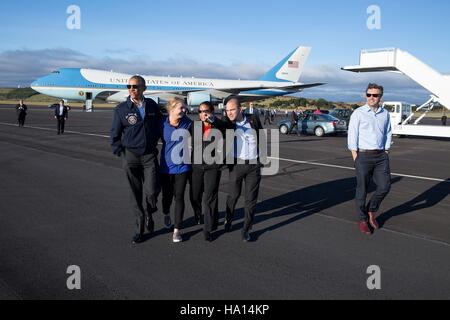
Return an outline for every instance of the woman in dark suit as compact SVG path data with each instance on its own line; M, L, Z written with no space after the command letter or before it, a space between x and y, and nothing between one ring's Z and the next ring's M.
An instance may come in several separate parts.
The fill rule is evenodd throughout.
M214 116L214 106L209 102L203 102L199 107L199 120L195 121L191 129L192 143L192 174L190 180L190 194L191 202L194 212L194 217L197 224L201 223L202 215L204 219L204 237L206 241L212 241L212 234L218 227L219 214L218 213L218 194L224 158L220 153L225 147L223 143L217 148L217 140L223 139L227 124Z

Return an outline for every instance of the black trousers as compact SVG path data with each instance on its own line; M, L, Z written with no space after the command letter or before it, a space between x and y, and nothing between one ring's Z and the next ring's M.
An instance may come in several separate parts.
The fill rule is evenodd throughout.
M290 132L291 134L294 130L295 128L296 130L297 135L301 135L301 128L299 128L299 124L298 122L294 122L294 123L291 128Z
M212 232L217 230L219 222L218 197L219 188L221 176L221 170L217 168L211 169L204 169L202 166L194 165L190 181L190 196L191 204L195 214L199 219L202 214L204 217L204 232Z
M355 163L357 183L356 196L355 198L357 211L360 221L368 221L368 211L375 213L378 211L382 202L389 192L391 185L391 177L389 161L389 156L384 152L377 155L373 155L365 153L359 153ZM366 201L369 186L372 180L377 186L376 191L368 203Z
M23 127L25 123L26 115L25 113L19 113L18 118L18 122L19 126L22 126Z
M174 225L175 229L182 229L183 220L185 208L185 199L184 199L186 187L190 174L190 172L179 174L161 174L162 200L163 209L163 213L166 215L170 214L170 210L173 199L175 198L175 220Z
M258 164L237 164L230 166L229 174L228 194L226 209L226 221L231 222L233 218L236 204L241 194L242 184L245 181L244 197L245 195L245 219L242 233L248 232L251 230L253 223L261 179L261 166Z
M152 214L157 211L157 199L160 191L159 174L159 166L156 153L152 153L140 156L135 155L132 151L126 150L122 156L122 162L130 188L130 202L136 218L136 229L137 233L144 234L145 216L152 220Z
M58 118L57 121L57 132L60 133L64 133L65 123L65 119L63 118Z

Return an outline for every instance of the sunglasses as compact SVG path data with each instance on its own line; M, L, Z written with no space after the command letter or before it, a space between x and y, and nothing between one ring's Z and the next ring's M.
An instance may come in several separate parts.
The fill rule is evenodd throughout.
M198 110L199 114L206 113L210 113L210 110L199 110L199 112Z
M130 89L139 89L140 87L140 85L127 85L127 88Z
M367 93L366 96L368 98L372 97L377 98L381 97L381 94L371 94Z

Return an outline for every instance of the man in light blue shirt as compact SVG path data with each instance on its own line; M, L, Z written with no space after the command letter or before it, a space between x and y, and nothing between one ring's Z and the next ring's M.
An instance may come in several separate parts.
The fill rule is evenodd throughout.
M366 93L367 101L366 105L356 110L351 116L348 133L348 147L352 154L355 165L357 182L356 197L355 196L357 210L359 217L359 228L362 233L367 234L372 234L371 226L374 230L380 229L376 219L376 215L380 207L381 203L390 191L391 181L389 159L388 155L392 142L392 130L389 112L383 108L380 104L384 91L383 87L375 84L369 84ZM368 203L366 201L369 186L372 179L377 186L377 190Z

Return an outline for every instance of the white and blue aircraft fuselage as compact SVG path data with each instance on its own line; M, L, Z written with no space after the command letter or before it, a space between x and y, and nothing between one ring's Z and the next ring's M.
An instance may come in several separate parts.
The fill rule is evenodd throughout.
M196 106L205 101L220 103L230 95L240 95L243 101L253 101L300 92L304 89L322 85L322 83L305 84L298 82L302 73L304 65L309 55L311 48L305 47L300 46L258 80L232 80L210 79L143 76L146 81L147 89L144 95L160 103L174 97L186 98L188 106ZM98 99L117 103L125 101L129 94L127 88L128 81L132 75L91 69L73 68L61 68L33 82L31 86L36 92L66 100L83 101Z

